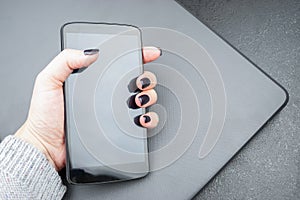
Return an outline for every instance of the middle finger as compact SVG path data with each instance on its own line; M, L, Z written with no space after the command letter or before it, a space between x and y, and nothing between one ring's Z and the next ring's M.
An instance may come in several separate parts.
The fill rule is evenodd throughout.
M156 103L157 99L157 94L154 89L149 89L151 90L143 91L135 96L135 102L137 106L143 108L147 107Z

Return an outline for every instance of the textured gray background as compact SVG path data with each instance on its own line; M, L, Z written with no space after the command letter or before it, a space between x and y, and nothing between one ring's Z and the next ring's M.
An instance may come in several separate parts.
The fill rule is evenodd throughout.
M200 20L206 24L245 55L286 88L291 96L288 105L265 126L198 194L194 199L288 199L300 199L300 174L299 170L300 152L300 64L300 0L265 0L261 1L257 0L178 0L179 3Z

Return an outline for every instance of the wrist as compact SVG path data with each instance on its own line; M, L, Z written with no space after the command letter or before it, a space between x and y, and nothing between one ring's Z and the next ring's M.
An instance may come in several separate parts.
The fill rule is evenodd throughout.
M19 130L15 133L15 137L21 139L21 140L26 142L32 145L42 153L43 153L51 165L56 169L56 166L49 153L47 150L47 149L40 140L35 134L30 132L27 127L26 123L24 124L23 124Z

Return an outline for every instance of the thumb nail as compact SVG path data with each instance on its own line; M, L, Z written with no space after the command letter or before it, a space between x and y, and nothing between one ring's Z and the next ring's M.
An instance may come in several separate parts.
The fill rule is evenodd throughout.
M99 53L99 49L88 49L84 50L84 55L93 55Z

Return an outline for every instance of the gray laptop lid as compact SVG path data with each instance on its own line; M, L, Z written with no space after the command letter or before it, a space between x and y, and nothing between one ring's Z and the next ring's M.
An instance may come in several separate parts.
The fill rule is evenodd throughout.
M162 124L156 129L149 131L150 163L152 171L147 177L139 180L123 183L89 186L71 186L68 195L71 199L88 194L88 198L119 199L188 199L194 196L261 127L286 101L287 97L285 91L204 25L173 1L155 1L147 2L134 1L129 5L125 3L113 4L108 2L103 3L99 9L99 21L127 23L139 26L143 32L143 45L152 45L161 47L164 51L163 56L153 63L145 65L145 69L156 73L159 84L157 88L159 99L156 105L149 109L160 113ZM171 146L175 140L179 141L175 148ZM159 150L171 147L165 152ZM127 9L120 11L121 7ZM225 103L225 110L222 109ZM223 118L226 117L223 125ZM210 130L216 128L220 130Z
M81 6L73 5L71 1L40 3L31 4L41 7L37 13L27 14L28 10L34 10L27 1L25 6L20 5L21 10L16 11L21 16L11 16L9 9L3 10L2 15L10 17L8 23L13 24L19 28L4 30L2 39L14 37L13 44L9 39L1 41L6 50L0 56L7 68L3 69L1 76L1 82L5 83L13 81L25 84L17 90L7 90L5 84L0 85L7 98L0 106L2 134L11 134L25 119L29 103L34 77L59 50L59 27L65 23L72 21L87 21L116 22L136 25L142 28L144 45L160 46L164 51L163 56L153 63L145 65L145 69L156 73L159 84L157 88L159 97L158 104L150 109L158 111L162 119L159 127L148 133L152 136L149 141L151 156L150 164L153 171L147 177L137 180L120 183L99 185L68 186L67 199L189 199L193 197L268 120L287 102L287 96L284 90L204 25L175 2L170 0L161 1L157 0L149 1L136 0L112 2L104 0L90 3L82 2ZM10 59L10 54L17 45L22 53L18 59ZM55 15L41 14L48 10L55 11ZM25 30L22 37L11 33ZM160 149L169 151L157 153ZM191 53L191 45L196 52ZM11 73L18 70L22 73ZM172 145L174 141L179 145ZM18 107L13 105L23 105Z

